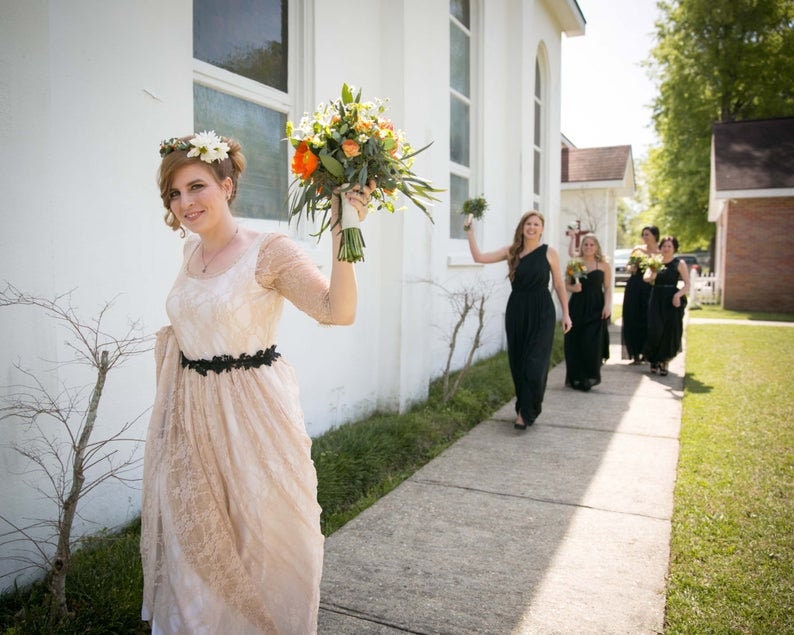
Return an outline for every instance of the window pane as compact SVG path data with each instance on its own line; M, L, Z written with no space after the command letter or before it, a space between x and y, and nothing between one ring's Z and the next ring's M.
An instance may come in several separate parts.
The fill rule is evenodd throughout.
M541 87L542 86L540 68L538 60L536 58L535 75L535 96L537 100L542 100Z
M469 0L450 0L450 13L466 27L470 29L470 5Z
M462 229L464 218L460 213L463 207L463 203L469 198L469 180L459 176L450 174L450 190L449 194L450 206L450 238L457 239L466 239L466 232Z
M287 92L287 66L288 0L236 0L225 2L214 0L193 0L193 54L195 58L280 90Z
M469 37L464 33L455 25L450 23L450 86L466 97L470 96L470 44Z
M534 157L533 166L534 170L533 181L533 191L535 195L540 196L541 184L541 154L538 150L534 150Z
M240 180L238 194L233 204L233 212L240 217L286 220L285 203L288 186L288 161L287 144L283 141L286 122L286 115L194 83L194 131L214 130L219 134L237 139L242 145L247 161L247 167Z
M541 147L541 126L542 120L541 113L542 111L540 103L536 101L534 105L534 145L537 147Z
M458 99L454 96L451 96L450 107L450 159L460 165L469 166L469 149L470 145L469 134L469 106Z

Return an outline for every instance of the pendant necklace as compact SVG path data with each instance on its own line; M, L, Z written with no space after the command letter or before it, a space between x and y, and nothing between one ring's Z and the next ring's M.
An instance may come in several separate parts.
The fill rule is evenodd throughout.
M201 247L201 252L200 254L203 266L202 273L206 273L208 267L218 255L224 251L235 239L239 231L239 225L238 225L233 235L229 241L207 261L205 261L204 252L204 244L202 240Z

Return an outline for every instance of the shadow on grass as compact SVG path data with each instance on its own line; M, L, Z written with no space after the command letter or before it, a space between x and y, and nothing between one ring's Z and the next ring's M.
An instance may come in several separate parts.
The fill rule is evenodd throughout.
M713 390L713 386L706 384L695 378L694 373L686 373L684 381L685 390L690 393L697 394L705 394L710 392Z

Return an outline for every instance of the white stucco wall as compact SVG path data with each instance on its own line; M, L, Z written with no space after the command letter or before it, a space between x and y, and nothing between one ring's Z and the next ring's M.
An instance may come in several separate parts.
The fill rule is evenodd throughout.
M142 333L152 334L167 321L163 304L181 260L182 239L165 227L155 181L160 140L192 129L192 0L70 0L29 0L0 3L0 134L9 148L1 180L5 203L0 209L0 278L29 293L49 297L72 290L72 302L85 318L92 318L105 301L115 299L104 328L113 333L125 333L130 320L140 321ZM442 193L432 224L415 208L394 215L376 214L364 223L368 260L357 266L361 302L355 326L322 328L288 305L281 325L279 347L297 371L309 435L316 436L329 428L378 410L403 409L425 397L429 381L440 374L445 362L451 317L449 301L431 282L452 290L483 285L491 289L482 357L503 348L503 316L508 290L505 265L478 266L471 263L464 241L449 240L447 197ZM416 161L416 171L446 190L449 178L449 21L447 0L304 0L306 32L313 40L304 49L305 110L337 94L343 81L364 87L364 97L390 97L392 118L417 147L434 142ZM547 242L564 227L559 218L559 104L560 32L547 10L551 0L490 0L480 3L484 27L477 62L482 90L477 102L481 117L475 186L492 204L480 231L481 246L487 250L510 242L519 215L531 207L534 67L539 47L545 51L548 84L544 124L544 186ZM33 309L0 308L0 398L20 379L15 361L35 370L70 358L64 331ZM101 405L98 438L105 437L150 407L154 386L153 356L147 352L112 372ZM15 522L51 514L52 508L32 491L16 453L0 448L0 511ZM80 532L118 526L139 513L140 491L109 482L83 502ZM61 366L44 380L48 388L89 384L92 378L76 366ZM325 272L330 265L330 244L301 243ZM0 423L5 443L25 442L24 432L10 421ZM294 231L281 223L242 221L265 230ZM7 549L0 546L0 576L11 570ZM148 416L141 417L132 434L144 438ZM363 17L372 28L349 27Z

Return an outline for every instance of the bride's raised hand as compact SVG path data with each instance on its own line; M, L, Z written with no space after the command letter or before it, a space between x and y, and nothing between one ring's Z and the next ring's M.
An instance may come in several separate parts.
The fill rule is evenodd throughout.
M360 185L356 184L350 189L340 194L345 197L349 203L355 207L358 213L359 221L363 221L367 217L369 210L369 206L372 196L376 189L377 185L374 179L370 179L363 188Z

